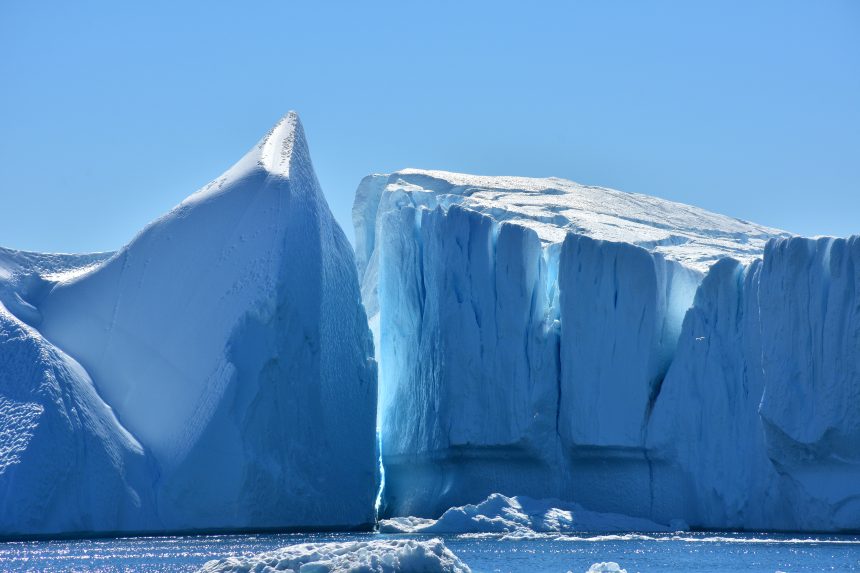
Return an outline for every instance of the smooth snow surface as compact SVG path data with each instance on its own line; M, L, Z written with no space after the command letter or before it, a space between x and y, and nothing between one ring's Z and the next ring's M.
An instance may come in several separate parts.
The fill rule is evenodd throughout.
M437 519L409 517L398 517L381 520L378 529L383 533L428 533L441 534L484 533L500 533L513 534L524 537L537 533L611 532L667 532L670 528L641 518L633 518L617 514L607 514L588 511L577 504L563 502L559 500L535 500L524 496L510 497L499 494L493 494L479 504L450 508Z
M468 573L471 569L448 549L440 538L425 541L407 540L383 540L297 544L247 558L232 557L208 562L198 573L236 573L280 571L302 573Z
M386 481L381 510L385 517L438 518L447 508L478 502L494 492L573 500L594 511L634 515L664 524L676 519L695 527L829 530L860 529L860 272L858 239L807 239L664 200L557 180L473 176L413 169L365 178L358 188L353 212L362 293L375 337L380 369L379 425Z
M77 257L0 251L0 490L5 494L0 533L287 527L369 527L373 524L377 477L375 425L376 375L371 336L361 302L352 248L333 219L318 184L298 117L290 112L234 167L149 226L116 254ZM97 504L81 493L104 490Z

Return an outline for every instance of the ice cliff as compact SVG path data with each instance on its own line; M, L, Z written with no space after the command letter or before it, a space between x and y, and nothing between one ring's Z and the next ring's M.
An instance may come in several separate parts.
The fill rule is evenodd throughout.
M0 251L0 534L296 527L368 528L374 521L377 465L375 427L376 373L371 336L361 301L352 248L331 215L316 178L299 118L290 112L235 166L146 228L116 254L76 257Z
M413 169L365 178L358 188L353 213L362 292L377 345L380 373L379 423L385 475L383 515L437 517L449 507L479 502L493 492L572 500L594 511L626 513L664 523L677 518L699 527L821 530L860 529L860 346L860 300L854 262L860 252L856 239L796 239L783 232L664 200L559 180L476 176Z

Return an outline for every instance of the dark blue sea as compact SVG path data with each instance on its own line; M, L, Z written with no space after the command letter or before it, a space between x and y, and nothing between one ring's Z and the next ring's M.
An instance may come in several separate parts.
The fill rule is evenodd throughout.
M584 573L594 562L615 561L629 573L684 572L743 572L752 573L845 571L860 571L860 536L828 536L716 533L684 533L680 534L577 535L524 539L472 536L442 536L447 546L476 572ZM354 534L295 534L180 536L51 541L8 542L0 544L0 569L7 571L57 572L61 571L114 572L191 572L212 559L233 555L252 554L296 543L353 540L380 534Z

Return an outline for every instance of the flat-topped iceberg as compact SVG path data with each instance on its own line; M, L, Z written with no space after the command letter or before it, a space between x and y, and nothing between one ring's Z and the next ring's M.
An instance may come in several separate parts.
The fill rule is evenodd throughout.
M858 455L860 316L857 239L794 239L787 233L668 201L560 180L477 176L411 169L363 179L353 209L362 293L374 333L380 368L379 424L385 476L383 515L437 518L448 508L478 502L494 492L574 500L595 511L634 515L664 524L677 517L696 527L831 530L860 528L860 470Z

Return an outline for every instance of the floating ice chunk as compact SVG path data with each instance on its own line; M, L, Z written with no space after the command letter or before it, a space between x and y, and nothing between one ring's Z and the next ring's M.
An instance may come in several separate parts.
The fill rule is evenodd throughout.
M438 520L410 517L397 517L379 521L379 531L386 533L502 533L523 536L540 533L639 531L644 532L669 532L669 527L644 519L617 514L588 511L577 504L554 500L538 500L523 496L510 497L499 494L492 494L480 504L449 508Z
M289 571L305 573L385 573L408 572L440 573L470 573L470 568L445 546L441 539L419 540L379 540L348 542L310 543L287 546L271 552L263 553L250 557L231 557L207 562L198 573L218 573L258 571Z
M626 570L621 568L618 563L614 562L598 562L600 563L595 563L590 566L586 573L626 573Z

